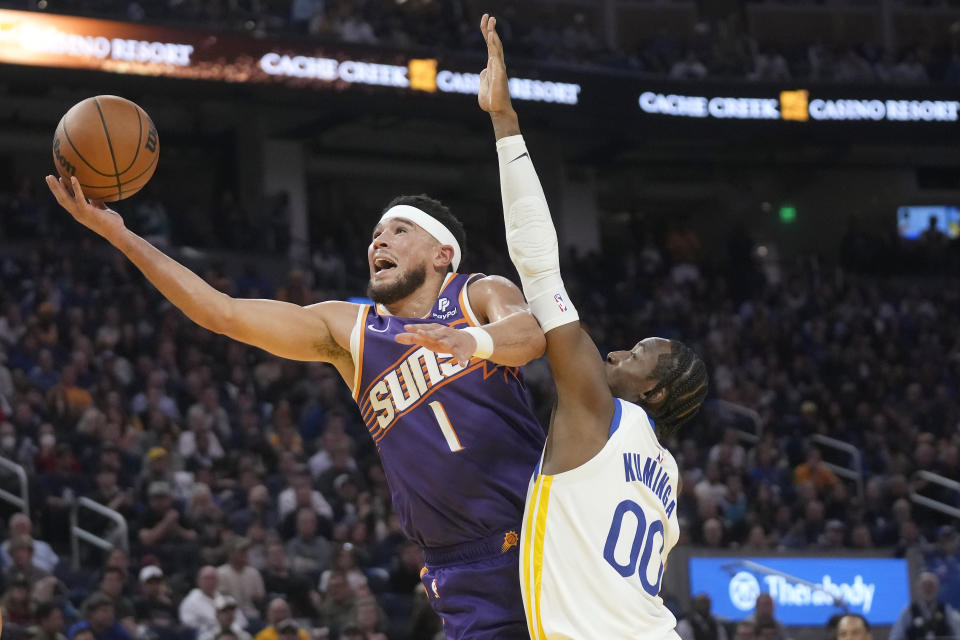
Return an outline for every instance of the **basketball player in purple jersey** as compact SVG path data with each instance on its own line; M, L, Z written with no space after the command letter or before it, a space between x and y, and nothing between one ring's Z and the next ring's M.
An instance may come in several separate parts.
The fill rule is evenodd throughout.
M224 294L126 228L120 216L99 202L87 202L75 177L69 185L49 175L46 182L57 200L76 220L98 233L126 255L163 294L198 325L285 358L331 363L350 387L377 448L391 489L393 502L406 534L424 548L423 584L449 638L471 640L528 638L518 576L518 550L527 482L546 438L529 407L518 368L543 354L545 340L519 289L505 278L457 273L465 240L462 226L443 204L424 196L404 196L389 204L376 225L368 248L369 296L377 303L373 306L331 301L303 307L281 301L234 299ZM395 336L420 323L448 329L446 355L398 341Z

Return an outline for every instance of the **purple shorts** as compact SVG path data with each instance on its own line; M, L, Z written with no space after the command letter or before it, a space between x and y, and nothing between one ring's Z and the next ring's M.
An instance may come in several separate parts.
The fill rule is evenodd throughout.
M448 640L530 640L523 605L519 576L519 545L515 532L498 534L482 540L448 548L424 550L426 567L421 579L433 609L443 620L444 633Z

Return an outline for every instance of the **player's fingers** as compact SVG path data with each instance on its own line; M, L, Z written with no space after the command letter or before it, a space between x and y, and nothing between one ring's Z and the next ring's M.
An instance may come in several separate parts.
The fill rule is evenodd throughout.
M491 27L490 34L491 32L490 39L492 42L492 46L496 53L496 57L503 59L504 57L502 42L496 30Z
M48 175L45 179L46 184L58 202L62 205L63 202L62 199L63 196L62 189L57 179L53 175Z
M482 31L484 32L486 31L487 23L489 18L489 14L485 12L482 16L480 26Z
M70 180L73 191L75 202L77 203L78 207L82 207L87 204L87 202L79 182L75 176L71 176Z

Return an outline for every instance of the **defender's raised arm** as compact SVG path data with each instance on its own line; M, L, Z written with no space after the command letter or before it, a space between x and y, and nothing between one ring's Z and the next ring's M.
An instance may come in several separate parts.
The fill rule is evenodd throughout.
M496 30L496 19L485 14L480 24L488 49L488 64L482 72L478 101L481 108L490 114L497 144L506 236L509 254L519 274L524 293L546 336L548 356L558 390L558 409L598 413L608 420L614 411L612 396L606 382L601 358L591 339L579 326L579 316L564 287L560 271L557 235L543 190L519 127L518 119L511 102L502 44Z

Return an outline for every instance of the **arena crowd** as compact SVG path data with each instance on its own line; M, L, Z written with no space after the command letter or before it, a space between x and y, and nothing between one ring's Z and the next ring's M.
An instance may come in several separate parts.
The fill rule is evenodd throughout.
M73 222L29 181L0 202L0 455L26 467L31 477L29 514L19 514L5 502L0 568L5 637L175 640L427 639L441 631L420 584L421 552L401 535L378 457L346 389L331 366L282 360L198 328L165 301L120 254ZM918 469L960 480L960 281L946 265L957 265L956 244L934 233L911 245L865 232L852 222L844 240L844 261L834 265L817 256L773 269L758 260L746 231L733 227L721 269L703 257L703 239L683 224L635 228L631 250L566 256L567 286L602 351L625 347L648 335L680 338L702 353L711 372L712 398L700 417L667 445L677 456L684 483L678 502L683 545L751 550L871 550L892 556L915 555L939 580L940 598L960 607L960 536L949 519L908 499L914 489L957 507L957 498L915 480ZM341 228L331 220L309 261L275 277L254 259L237 269L212 260L191 264L208 282L230 295L277 298L300 304L362 294L366 271L364 224ZM71 503L82 495L126 517L128 552L112 522L83 509L79 525L114 544L112 552L82 545L75 568L69 538ZM853 443L863 456L863 491L823 465L836 459L809 439L817 433ZM129 225L174 247L179 240L160 203L146 197L127 208ZM469 241L467 268L512 276L503 248L481 236ZM537 413L546 421L553 396L546 364L539 360L525 369ZM757 422L745 425L727 417L730 404L756 411ZM4 475L0 486L16 493L15 478ZM692 611L676 611L681 618L696 619L702 598ZM757 434L755 443L742 437L740 428Z

